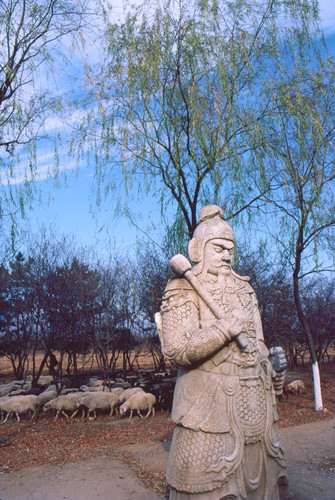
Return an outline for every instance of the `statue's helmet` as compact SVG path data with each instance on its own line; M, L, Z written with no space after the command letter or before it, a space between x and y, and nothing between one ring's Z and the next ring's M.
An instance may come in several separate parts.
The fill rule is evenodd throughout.
M202 208L199 213L199 217L196 229L195 229L193 237L189 243L188 250L190 259L195 263L202 261L203 257L205 244L212 239L220 238L229 240L235 243L235 238L233 230L229 224L225 221L221 207L214 205L209 205Z

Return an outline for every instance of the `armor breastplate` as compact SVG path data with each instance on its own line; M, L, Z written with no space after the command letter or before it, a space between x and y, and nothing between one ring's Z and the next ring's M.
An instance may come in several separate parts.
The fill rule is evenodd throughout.
M217 367L224 362L247 368L258 364L260 360L260 352L256 338L256 330L254 322L254 316L252 296L252 289L248 283L241 283L236 280L232 280L225 286L218 288L217 283L207 279L201 282L212 296L213 299L221 309L223 316L227 316L227 323L232 314L244 318L247 324L245 331L243 331L244 336L248 339L249 345L246 351L242 352L234 341L227 346L223 347L209 362ZM199 301L200 319L200 324L201 328L205 328L211 325L215 321L215 317L203 301ZM227 370L222 367L217 370L214 368L214 372L228 374L238 374L238 370L236 370L232 367ZM206 371L207 362L204 362L203 367ZM211 368L207 371L213 371Z
M267 410L264 372L260 368L260 350L257 343L254 321L252 296L250 286L243 283L231 282L219 290L213 282L203 281L203 284L211 294L213 298L222 310L223 315L227 315L227 322L232 314L245 318L247 322L247 326L243 334L247 337L249 345L246 351L242 353L235 342L231 342L199 367L203 371L236 377L236 391L233 397L235 401L233 406L236 420L247 442L254 442L263 434ZM202 329L209 325L216 319L204 303L200 303L200 322Z

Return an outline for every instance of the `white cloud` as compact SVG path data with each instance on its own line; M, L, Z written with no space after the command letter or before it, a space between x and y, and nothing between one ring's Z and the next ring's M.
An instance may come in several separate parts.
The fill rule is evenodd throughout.
M27 182L28 183L34 180L34 182L40 182L51 178L57 173L64 172L68 170L74 170L77 166L76 162L70 159L64 154L60 160L58 165L56 165L54 154L53 152L47 152L43 154L38 154L38 160L37 158L38 165L32 173L23 156L21 159L21 164L17 165L12 175L10 176L8 171L5 171L0 174L0 187L12 186L16 186Z
M335 31L335 0L319 0L320 16L322 25L324 30L326 34L334 33Z
M55 115L47 118L43 126L43 133L48 134L56 133L67 134L71 133L74 125L79 123L83 120L86 115L85 109L78 109L76 110L71 110L71 112L65 116L59 116Z

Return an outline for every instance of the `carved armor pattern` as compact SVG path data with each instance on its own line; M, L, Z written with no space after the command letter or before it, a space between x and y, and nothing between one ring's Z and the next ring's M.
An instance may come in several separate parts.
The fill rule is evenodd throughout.
M218 481L223 480L217 472L209 471L211 467L219 461L222 457L231 455L234 448L234 442L232 437L229 433L222 434L218 434L198 432L180 426L176 426L171 446L169 457L169 463L167 473L168 482L176 487L185 491L203 491L203 489L211 489L215 488ZM189 486L189 477L191 473L193 480L191 481L192 487ZM224 470L222 475L225 476Z
M265 421L266 413L266 402L263 385L259 377L250 379L240 380L240 385L237 397L238 418L243 426L257 426Z
M163 324L165 336L164 341L164 349L166 357L171 358L175 357L177 352L184 349L189 335L189 331L196 330L197 329L196 318L196 306L191 302L187 302L177 307L172 307L164 312L163 320ZM180 334L176 337L175 332L179 330Z
M190 468L195 471L201 471L208 468L219 460L220 457L230 455L233 450L233 442L231 437L226 434L216 434L199 432L184 428L176 427L176 439L171 447L171 451L175 456L178 466L182 469Z
M191 297L186 297L185 302L174 305L176 301L172 295L168 300L163 302L162 313L163 311L163 321L164 337L163 348L165 356L173 361L180 361L186 365L210 355L219 347L231 338L224 330L219 320L207 328L199 329L199 316L197 307Z
M164 328L174 332L183 325L188 325L188 329L192 329L192 325L195 330L197 326L194 320L194 310L196 310L195 305L190 302L186 302L179 307L172 307L171 309L164 313Z

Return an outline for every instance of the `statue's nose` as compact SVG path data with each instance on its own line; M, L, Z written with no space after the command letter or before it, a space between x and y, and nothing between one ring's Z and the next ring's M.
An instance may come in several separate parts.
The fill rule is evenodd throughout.
M222 257L222 260L228 260L230 259L230 255L228 250L224 250Z

